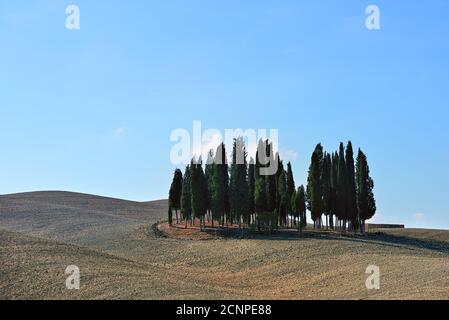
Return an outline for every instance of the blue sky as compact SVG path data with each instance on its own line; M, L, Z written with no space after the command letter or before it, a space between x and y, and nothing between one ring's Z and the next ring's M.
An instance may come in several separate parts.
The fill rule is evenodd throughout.
M449 2L432 0L421 3L409 1L145 1L24 0L0 2L0 194L37 190L70 190L136 200L165 199L174 167L170 161L170 133L177 128L192 130L192 121L200 120L204 128L245 128L279 129L279 146L291 159L297 184L305 182L311 153L316 143L321 142L327 150L334 151L340 142L349 140L366 152L374 180L378 209L375 221L421 227L449 228L449 89ZM65 7L70 4L79 5L81 12L81 30L71 32L65 28ZM373 3L380 8L381 29L372 31L365 29L365 7Z

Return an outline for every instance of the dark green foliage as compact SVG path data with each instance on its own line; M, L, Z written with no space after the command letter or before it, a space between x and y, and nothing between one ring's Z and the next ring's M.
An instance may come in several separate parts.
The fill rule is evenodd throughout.
M277 208L277 194L276 177L275 173L270 175L265 175L266 183L267 207L267 211L272 212ZM272 143L271 143L267 140L265 144L266 146L266 155L270 160L268 162L272 164L279 159L274 155L273 147ZM278 162L278 167L279 169L280 165Z
M357 202L358 216L360 223L361 230L364 232L364 225L365 221L373 217L376 211L376 205L373 192L374 184L373 180L369 175L369 168L366 156L359 148L356 164L356 186L357 194L356 192Z
M338 183L337 185L338 175L338 153L336 152L332 154L331 165L331 209L329 218L330 226L332 229L334 227L333 222L333 218L337 213L337 189Z
M192 219L199 218L200 220L200 229L202 225L207 211L208 196L207 183L203 170L201 158L196 162L192 161L191 168L190 187L191 185L191 195Z
M218 220L223 224L227 213L229 212L229 185L228 166L226 158L226 151L223 143L218 146L213 166L213 176L212 183L211 200L211 204L212 218Z
M311 159L311 163L309 169L308 184L307 188L309 205L312 219L314 222L315 227L320 228L321 226L321 216L323 212L322 191L322 181L321 183L323 160L323 153L321 144L318 144L315 149L312 155Z
M290 206L290 204L291 198L288 196L287 191L287 180L285 171L282 168L281 172L278 178L277 193L279 198L277 212L278 213L281 225L286 225L287 223L287 210Z
M183 218L185 221L185 225L187 228L187 222L191 217L192 210L191 203L191 199L190 180L190 165L186 166L185 172L183 180L183 185L181 199L181 211Z
M340 143L338 158L337 173L337 177L336 200L336 215L339 220L345 224L347 219L346 210L346 166L345 161L344 148L343 143Z
M326 217L326 226L328 226L328 221L332 211L332 199L331 178L331 174L332 167L331 158L329 154L325 152L323 160L321 180L322 198L322 206L323 212Z
M265 152L265 143L260 139L258 146L256 155L255 172L255 189L254 196L255 206L255 210L258 214L268 211L267 201L266 182L265 176L260 174L260 170L262 167L260 160L260 154Z
M177 209L178 211L181 207L181 198L182 192L183 176L181 170L177 169L176 168L174 175L170 188L169 193L169 207L170 207L176 211L176 222L179 223Z
M301 185L298 189L295 195L294 208L295 212L299 218L299 225L300 229L304 228L307 224L306 209L306 200L305 189L303 185Z
M245 150L243 138L238 138L234 140L233 147L230 183L229 193L230 197L230 203L231 223L236 222L240 224L244 221L248 221L249 214L248 209L249 211L249 190L247 173L246 150Z
M249 162L248 169L248 212L250 216L248 217L250 220L251 216L255 213L255 200L254 202L255 194L255 164L253 159L251 158ZM249 223L250 221L246 222Z
M211 209L212 195L213 188L213 184L214 164L213 166L214 160L213 152L211 149L208 153L208 157L205 166L205 176L207 187L208 192L207 203L207 210L210 214Z
M290 162L288 162L287 167L287 174L286 178L287 188L287 197L288 199L292 199L293 196L296 191L295 183L293 174L292 167ZM290 214L292 213L292 208L290 200L287 207L287 213Z
M346 215L347 219L351 222L351 228L355 231L357 231L359 224L357 212L356 195L355 171L352 145L351 141L349 141L346 148L346 155L345 153L346 161L346 206L345 204L346 210Z

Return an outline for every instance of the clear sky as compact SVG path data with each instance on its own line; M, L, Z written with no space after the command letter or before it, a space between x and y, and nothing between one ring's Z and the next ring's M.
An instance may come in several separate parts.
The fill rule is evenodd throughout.
M136 200L165 199L175 166L170 161L170 133L177 128L192 130L192 121L200 120L204 128L279 129L279 148L292 162L297 184L305 183L311 153L316 143L321 142L328 151L336 150L340 141L352 140L355 148L361 147L367 155L374 181L378 209L375 222L404 223L408 226L449 228L449 2L445 0L413 1L263 1L259 0L149 1L24 0L0 2L0 194L38 190L70 190ZM81 30L67 31L65 9L71 3L80 7ZM373 3L380 8L381 30L367 30L365 8Z

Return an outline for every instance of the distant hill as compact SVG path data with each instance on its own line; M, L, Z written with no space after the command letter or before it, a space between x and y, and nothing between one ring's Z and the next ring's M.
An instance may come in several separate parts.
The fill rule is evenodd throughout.
M137 202L104 197L86 194L61 191L42 191L38 192L20 193L0 196L0 228L32 235L79 244L95 244L100 241L115 239L122 234L125 234L143 223L153 223L165 216L167 211L167 200L144 202Z

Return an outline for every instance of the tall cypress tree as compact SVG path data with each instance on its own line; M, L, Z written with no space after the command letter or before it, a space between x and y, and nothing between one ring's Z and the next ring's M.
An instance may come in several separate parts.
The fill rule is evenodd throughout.
M232 158L230 184L230 202L231 222L236 221L241 225L242 220L247 221L248 219L248 205L249 191L247 176L246 150L245 150L243 138L240 137L234 140Z
M184 176L183 181L183 185L181 199L181 212L185 221L185 228L187 228L187 222L189 218L190 220L191 214L191 202L190 181L190 167L188 164L186 167Z
M249 162L248 169L248 211L249 215L247 223L250 224L251 220L251 217L254 215L255 211L255 204L254 200L255 194L255 165L254 160L252 157Z
M332 154L331 165L331 209L330 220L330 228L334 228L333 220L333 216L337 216L337 194L338 162L338 153L336 152Z
M190 185L191 193L192 221L197 217L200 221L200 229L202 229L204 218L207 208L207 183L204 174L202 166L202 161L200 157L197 163L192 159L191 168Z
M308 204L312 219L316 228L321 228L321 216L323 212L322 189L322 184L323 156L323 149L320 143L319 143L312 154L309 170L307 190L307 196Z
M330 226L329 225L329 217L331 214L331 204L332 206L331 199L331 159L329 154L325 152L324 154L322 170L321 180L323 211L326 217L326 227Z
M266 186L267 190L266 189L267 199L267 206L268 212L274 213L274 212L277 207L277 193L276 180L276 176L277 175L274 174L270 175L265 175L266 182ZM269 159L269 163L273 164L274 162L278 160L274 154L273 147L272 143L267 140L265 144L266 144L266 154ZM278 169L279 167L279 162L278 164Z
M213 165L214 170L212 182L213 187L211 193L212 213L213 219L219 219L222 225L224 224L226 215L229 211L229 185L228 166L226 158L226 154L225 147L223 143L222 143L217 147L217 151L215 155L214 166Z
M212 200L213 184L214 164L214 157L213 152L211 149L208 153L208 157L205 166L205 176L207 187L208 192L207 205L207 209L209 216L209 218L212 218L211 210L212 208Z
M201 192L200 181L199 174L198 165L195 159L192 159L190 166L190 184L191 206L191 224L193 223L194 219L200 216L201 206L201 198L200 200Z
M288 196L287 191L287 182L285 170L284 171L282 167L282 170L278 178L277 192L279 199L278 207L277 210L281 224L285 226L287 223L287 209L289 205L291 198Z
M259 140L256 156L254 173L255 175L255 185L254 198L256 217L257 228L260 229L261 225L261 218L268 210L268 206L266 180L264 175L261 175L261 169L263 165L260 160L266 158L266 149L264 140Z
M287 168L287 174L286 178L287 188L287 197L288 199L292 199L293 196L296 191L295 183L293 175L291 163L289 162L288 161ZM293 213L292 212L291 202L290 201L287 207L287 213L289 214Z
M373 217L376 211L376 204L373 191L374 185L373 179L369 176L369 168L366 156L359 148L356 163L356 193L358 216L360 223L360 229L363 234L365 230L365 221Z
M343 143L340 143L339 150L338 158L337 175L337 187L336 191L337 213L337 217L340 223L340 227L345 231L347 218L346 211L346 202L347 204L346 197L346 166L345 161L344 148Z
M354 164L353 150L351 141L349 141L346 147L346 182L346 214L351 223L350 224L352 230L357 231L359 224L357 212L356 195L355 171Z
M170 212L173 208L174 209L176 214L176 223L179 223L178 215L178 211L181 207L181 200L182 190L183 176L181 170L177 169L176 168L174 175L170 188L169 193L169 202Z

